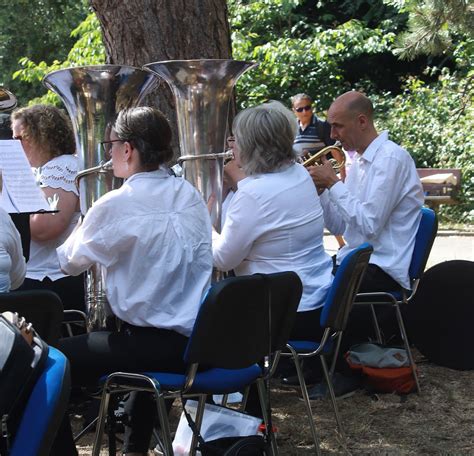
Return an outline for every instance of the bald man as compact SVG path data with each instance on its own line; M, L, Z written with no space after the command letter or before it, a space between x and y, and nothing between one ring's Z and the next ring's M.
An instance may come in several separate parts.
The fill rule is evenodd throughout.
M421 214L420 210L424 201L422 187L413 160L407 151L388 139L388 131L377 132L373 122L374 110L371 102L364 94L354 91L350 91L338 97L329 108L327 119L331 127L331 137L341 142L344 149L357 151L350 171L345 182L341 182L327 160L322 166L311 167L309 171L319 192L324 212L325 225L334 234L342 234L347 244L339 250L336 257L336 265L340 264L345 255L364 241L373 244L374 250L360 291L378 291L396 289L400 286L410 289L408 271Z

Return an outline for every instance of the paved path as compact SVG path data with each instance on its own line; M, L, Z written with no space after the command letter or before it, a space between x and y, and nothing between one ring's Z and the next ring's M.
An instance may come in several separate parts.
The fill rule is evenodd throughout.
M446 232L441 231L436 238L428 261L427 268L444 261L455 260L460 259L465 260L474 261L474 234ZM325 233L324 240L324 244L326 249L330 255L334 254L337 249L337 242L333 236Z

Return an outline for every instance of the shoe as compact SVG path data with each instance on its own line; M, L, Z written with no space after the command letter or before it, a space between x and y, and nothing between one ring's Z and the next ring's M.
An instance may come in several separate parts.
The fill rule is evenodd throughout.
M303 370L303 375L307 386L316 384L321 381L321 377L319 373L315 373L314 371L307 370ZM297 375L291 375L293 376L283 377L280 382L282 386L289 387L299 387L300 385Z
M339 373L335 373L332 379L333 387L336 398L344 398L352 396L355 392L361 386L361 381L359 377L349 376L345 376ZM329 397L329 393L326 382L322 381L316 385L308 392L310 400L321 400Z

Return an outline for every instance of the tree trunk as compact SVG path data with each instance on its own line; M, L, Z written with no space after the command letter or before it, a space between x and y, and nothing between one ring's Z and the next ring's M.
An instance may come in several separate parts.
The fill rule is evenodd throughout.
M216 58L231 58L230 30L228 21L226 0L89 0L100 22L107 55L108 63L130 65L140 67L147 63L165 60ZM170 90L164 82L158 89L150 103L160 108L172 123L176 134L176 116ZM177 144L177 134L174 137Z

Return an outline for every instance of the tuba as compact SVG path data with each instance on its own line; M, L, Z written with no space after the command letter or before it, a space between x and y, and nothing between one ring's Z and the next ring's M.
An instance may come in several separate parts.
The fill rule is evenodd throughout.
M204 59L202 60L180 60L149 63L143 67L163 78L169 85L175 99L181 157L177 160L182 164L184 177L201 193L205 201L209 202L212 195L211 220L216 230L220 233L221 225L221 212L224 159L230 155L224 150L230 102L235 84L239 77L257 64L250 62L220 59Z
M326 147L313 154L307 154L304 158L302 163L305 167L317 165L320 165L321 157L330 155L329 160L334 170L338 170L344 166L346 161L345 155L340 142L337 142L334 144Z
M43 79L44 85L58 95L63 102L71 119L75 135L77 152L80 163L80 170L76 179L80 192L81 211L83 216L96 200L109 191L118 188L123 181L114 177L100 142L108 139L117 114L122 109L138 106L144 97L156 86L157 78L151 73L135 67L118 65L97 65L64 69L52 72ZM105 291L105 270L99 265L94 265L86 272L86 307L88 311L87 322L89 331L107 328L108 317L111 313L107 301Z

